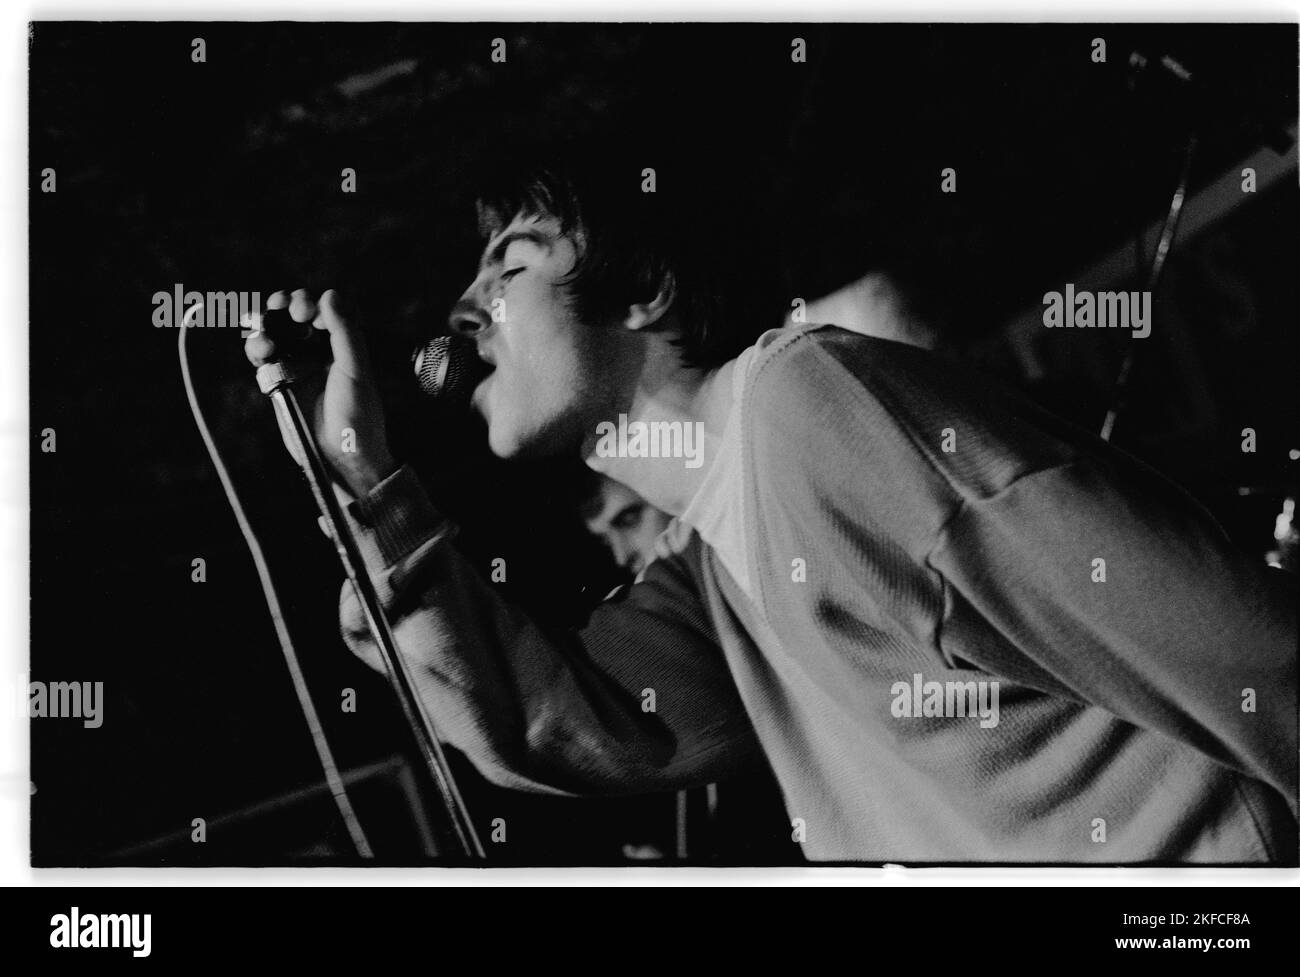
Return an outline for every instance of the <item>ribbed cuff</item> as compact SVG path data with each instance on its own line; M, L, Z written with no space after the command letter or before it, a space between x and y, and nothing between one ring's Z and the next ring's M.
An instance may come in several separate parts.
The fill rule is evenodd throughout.
M418 478L409 466L404 465L363 497L346 503L345 510L354 522L358 545L367 564L373 570L384 570L394 566L431 539L453 533L455 529L434 507Z

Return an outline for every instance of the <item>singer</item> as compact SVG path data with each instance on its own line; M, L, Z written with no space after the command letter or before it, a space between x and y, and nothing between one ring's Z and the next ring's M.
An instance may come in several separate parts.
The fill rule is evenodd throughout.
M819 323L772 330L791 299L770 294L776 280L743 249L745 235L692 209L726 185L661 166L656 192L644 192L640 163L594 155L544 164L480 198L481 264L450 316L491 370L471 397L499 457L572 453L687 526L670 556L652 561L635 584L598 608L582 630L544 632L458 554L450 527L410 470L391 455L364 343L334 294L277 293L266 303L329 332L333 356L316 411L317 434L404 652L445 735L494 783L525 790L572 795L667 791L727 777L762 753L779 780L796 842L811 860L841 862L1293 863L1297 860L1296 622L1294 577L1248 560L1191 497L1131 457L930 351ZM596 453L598 430L619 419L703 425L703 464ZM896 716L893 686L917 681L990 687L1000 705L996 726L967 715ZM378 666L351 589L344 586L341 626L354 652ZM245 348L255 366L275 357L274 344L256 332ZM344 429L357 431L357 452L339 450Z

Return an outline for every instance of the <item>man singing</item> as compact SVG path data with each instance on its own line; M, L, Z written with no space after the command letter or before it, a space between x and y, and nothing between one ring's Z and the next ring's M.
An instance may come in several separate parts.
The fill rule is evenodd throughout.
M1244 557L1191 497L1134 459L930 351L823 324L768 330L781 306L756 308L768 281L731 251L735 235L674 203L673 172L647 193L640 168L594 163L542 168L481 200L482 262L450 317L493 370L472 394L494 452L504 458L572 452L687 526L671 555L650 563L636 584L600 606L581 630L543 631L456 552L452 531L411 471L391 456L363 342L333 294L277 293L267 304L329 332L334 358L316 411L317 433L405 654L442 733L497 785L571 796L670 790L725 778L762 752L780 782L795 841L810 860L1288 863L1297 860L1296 624L1294 578ZM630 431L699 431L703 463L604 437L622 423ZM345 584L341 621L350 647L380 668L351 589ZM254 365L276 356L262 332L246 345ZM356 431L356 452L340 451L344 428Z

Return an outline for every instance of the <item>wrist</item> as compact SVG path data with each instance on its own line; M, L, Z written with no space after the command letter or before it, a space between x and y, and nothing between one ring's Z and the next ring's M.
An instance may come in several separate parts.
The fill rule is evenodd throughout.
M345 485L354 498L364 498L377 486L397 471L400 465L392 456L386 453L378 459L358 459L348 464L340 474Z
M343 500L343 510L356 532L356 540L367 566L377 573L397 566L413 554L437 541L455 535L455 527L434 508L417 476L409 466L398 465L398 469L366 495L355 499ZM337 490L341 497L345 490L340 486ZM388 579L385 574L377 578L382 581Z

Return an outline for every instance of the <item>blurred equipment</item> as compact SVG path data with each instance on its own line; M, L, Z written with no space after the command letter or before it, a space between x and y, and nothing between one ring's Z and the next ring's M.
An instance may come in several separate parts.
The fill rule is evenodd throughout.
M1273 536L1279 546L1265 556L1269 565L1293 572L1300 572L1300 534L1294 520L1296 501L1292 495L1284 499L1281 513L1277 516Z

